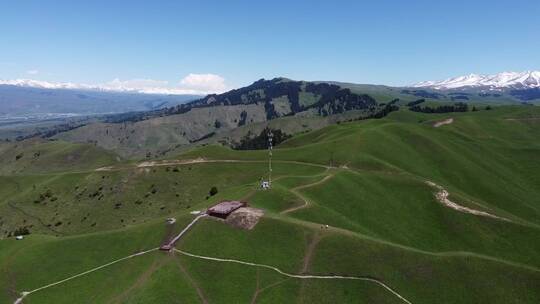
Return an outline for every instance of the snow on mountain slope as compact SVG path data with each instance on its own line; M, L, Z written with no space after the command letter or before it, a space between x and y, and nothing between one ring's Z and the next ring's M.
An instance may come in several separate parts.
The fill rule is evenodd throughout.
M143 79L123 81L116 79L110 82L103 84L98 84L94 85L68 82L53 82L29 79L24 79L4 80L0 79L0 85L6 85L22 87L26 87L44 89L54 89L84 90L110 92L133 93L169 95L188 95L199 94L199 92L195 90L180 89L167 87L167 82Z
M540 88L540 71L527 71L525 72L507 72L491 75L481 75L473 74L451 78L441 81L425 81L413 85L413 87L426 87L436 89L452 89L470 87L478 87L492 89L497 89L510 88L517 89Z
M223 77L215 74L196 74L190 73L177 83L171 83L165 80L160 80L140 78L123 80L117 78L105 83L94 84L90 84L66 82L54 82L30 79L20 79L6 80L0 79L0 85L36 88L43 89L59 89L82 90L113 92L136 93L167 95L203 95L226 92L228 88Z
M58 83L28 79L0 80L0 85L10 85L24 87L30 87L46 89L97 89L94 87L86 85L82 85L71 83Z

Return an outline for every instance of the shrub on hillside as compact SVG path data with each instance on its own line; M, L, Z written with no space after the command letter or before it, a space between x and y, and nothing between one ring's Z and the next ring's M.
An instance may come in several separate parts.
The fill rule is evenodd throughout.
M211 196L213 196L217 194L218 192L218 190L216 186L214 186L210 189L209 194Z
M14 235L26 235L30 234L30 232L28 228L26 227L21 227L19 228L14 231Z
M283 132L279 129L275 130L266 128L260 132L260 134L252 138L250 133L241 139L240 143L233 146L233 149L240 150L260 150L268 148L268 134L272 131L273 137L273 145L276 146L287 139L293 136L287 134Z

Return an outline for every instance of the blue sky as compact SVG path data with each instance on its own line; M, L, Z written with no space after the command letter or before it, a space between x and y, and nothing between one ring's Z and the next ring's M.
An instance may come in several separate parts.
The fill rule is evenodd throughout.
M0 79L28 78L46 81L96 84L109 82L116 78L121 83L135 79L152 80L170 86L197 87L198 80L232 88L248 84L260 78L285 77L307 80L328 80L395 85L405 85L424 80L441 79L462 74L477 73L483 74L540 69L540 1L236 1L26 1L0 1ZM196 78L184 79L190 74Z

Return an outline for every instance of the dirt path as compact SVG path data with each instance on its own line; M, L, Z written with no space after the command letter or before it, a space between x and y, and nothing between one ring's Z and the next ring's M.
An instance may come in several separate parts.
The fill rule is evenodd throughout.
M257 273L256 284L256 288L251 300L250 304L255 304L257 301L259 295L264 291L271 288L276 286L290 279L291 278L287 278L283 280L278 281L264 287L260 287L260 273L258 268Z
M107 303L123 303L132 291L136 290L142 286L152 275L152 274L164 264L163 261L154 261L147 270L144 271L131 286L118 295Z
M492 262L499 263L509 266L524 269L531 271L540 272L540 268L531 265L513 261L511 260L507 260L483 254L466 251L430 251L417 248L375 237L359 232L333 226L330 226L327 231L364 240L391 247L411 252L437 257L456 257L469 259L474 258L480 259ZM320 229L321 224L308 221L292 217L279 217L280 220L299 225L316 230L316 229ZM278 215L273 215L270 214L267 216L278 220Z
M137 163L137 168L153 167L160 166L182 165L209 162L203 158L198 158L196 159L175 160L157 161L145 161L138 164Z
M245 160L223 159L213 159L198 158L194 159L172 160L151 161L147 161L141 162L132 166L117 167L111 166L107 166L98 168L92 171L102 172L100 171L115 171L132 169L137 168L142 169L146 168L166 166L185 165L205 163L267 163L267 160ZM279 163L294 164L318 167L328 169L335 168L331 166L314 163L297 161L279 160L273 160L274 163Z
M296 195L298 197L304 202L302 205L289 208L279 213L281 214L285 214L289 213L308 207L310 204L309 200L303 195L297 190L299 190L315 186L323 183L327 181L335 175L333 174L328 174L322 179L316 182L299 186L291 189L289 191Z
M152 252L156 251L160 248L154 248L144 251L140 252L124 257L102 265L83 272L64 279L53 283L48 284L30 291L25 291L21 292L21 297L15 300L14 304L22 303L23 299L29 295L44 289L52 287L66 282L74 279L88 274L104 268L120 262L129 259L146 254Z
M194 287L202 303L207 304L208 302L202 290L198 285L196 282L188 272L183 266L178 258L175 259L175 260L180 270L185 276L188 280L190 284Z
M83 272L64 279L41 287L35 289L30 291L25 291L21 292L21 296L13 303L18 304L22 303L23 299L29 295L38 291L58 285L74 279L91 273L125 260L129 259L149 253L156 251L160 248L155 248L140 252L124 257L102 265ZM190 227L202 217L206 216L206 214L202 214L198 216L183 229L169 244L175 245L174 244Z
M397 292L383 282L377 279L369 277L353 276L329 275L317 275L297 274L293 274L285 272L275 267L269 265L261 264L254 263L231 259L227 259L204 256L194 254L183 251L175 248L174 251L190 257L207 260L219 262L226 262L240 264L244 265L269 269L277 272L280 274L290 278L303 279L318 279L341 280L357 280L371 282L376 284L382 287L406 303L413 304Z
M447 190L446 190L441 186L434 183L430 181L426 181L426 185L427 184L438 189L438 191L435 195L436 199L442 204L447 207L451 208L460 212L467 213L479 216L483 216L505 221L512 222L512 221L506 218L494 215L490 213L483 211L477 210L460 205L448 199L449 194Z
M307 273L312 259L313 253L314 252L316 247L321 239L321 235L319 233L315 233L314 235L307 246L303 261L303 265L300 273L304 274Z
M433 126L433 127L437 128L444 125L452 124L454 121L454 119L453 118L450 118L440 121L434 123Z
M304 274L308 273L309 267L311 263L313 254L315 250L316 247L321 239L321 236L319 232L315 232L311 239L310 240L307 245L305 254L304 255L302 268L300 272L300 274ZM299 296L298 301L300 303L304 303L304 298L306 286L306 282L302 281L299 292Z
M505 120L512 121L533 121L540 120L540 117L525 117L523 118L505 118Z

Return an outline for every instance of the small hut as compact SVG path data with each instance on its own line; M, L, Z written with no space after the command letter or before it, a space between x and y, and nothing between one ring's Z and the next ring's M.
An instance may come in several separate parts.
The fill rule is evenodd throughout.
M219 203L209 208L208 207L207 213L208 215L221 218L223 219L227 218L228 215L234 211L242 207L246 207L248 205L246 202L238 201L223 201Z

